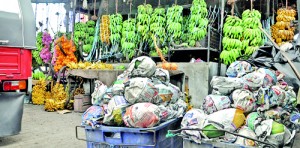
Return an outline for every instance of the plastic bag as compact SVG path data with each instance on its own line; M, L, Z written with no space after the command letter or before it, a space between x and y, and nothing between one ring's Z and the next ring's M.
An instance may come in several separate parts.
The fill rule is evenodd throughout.
M253 130L252 130L248 127L247 126L243 126L238 132L239 135L247 136L248 137L255 139L257 138L256 135ZM256 145L255 141L241 137L237 137L237 141L236 139L235 144L237 144L247 146L256 146Z
M171 119L182 117L185 112L187 108L187 103L180 99L174 104L169 104L168 106L160 105L159 104L160 114L161 121L167 121Z
M126 109L126 112L123 117L123 120L126 126L131 127L148 128L156 126L160 121L160 111L159 107L151 103L138 103L131 106Z
M286 122L286 125L290 125L288 123L290 120L290 113L286 110L281 107L278 107L271 109L260 114L263 114L260 116L262 116L266 119L271 119L277 122L285 124Z
M125 87L124 82L123 80L119 80L115 81L112 87L112 91L113 95L124 95L124 91Z
M126 83L125 88L125 99L131 104L146 102L150 102L156 104L156 103L160 103L160 99L158 99L158 89L157 89L149 78L133 78L128 82L129 84L127 85Z
M197 109L192 109L186 113L183 118L181 124L181 128L203 128L204 123L207 118L207 116L204 112L203 110ZM197 143L201 143L201 131L193 130L184 130L180 133L184 136L182 137L192 140Z
M105 104L102 102L102 98L105 93L107 89L107 86L100 81L98 80L97 80L94 82L95 86L94 91L91 96L92 96L92 100L91 100L93 105L98 105Z
M82 117L82 121L81 125L86 126L92 126L92 128L95 128L99 126L100 124L100 119L103 119L106 108L105 104L104 106L92 106L87 109L83 114Z
M228 77L237 78L235 77L239 78L248 73L253 71L252 65L245 61L236 61L232 63L231 63L226 72L226 74Z
M167 85L170 81L170 76L169 71L166 70L161 68L157 68L155 73L154 76L156 78L163 82L165 82Z
M211 80L210 84L213 90L212 89L212 94L215 95L228 95L232 93L235 89L239 89L243 87L243 86L242 82L240 78L233 78L217 76L213 76L212 80Z
M206 114L210 114L217 111L231 107L230 106L231 102L229 98L230 97L225 96L213 95L208 95L204 100L202 107L203 111L204 110Z
M248 113L246 120L246 124L244 124L250 128L250 129L254 131L256 127L262 120L262 119L258 113L259 112L253 112L249 114Z
M158 98L157 102L154 103L156 104L162 104L166 106L167 105L168 105L172 98L173 94L171 88L163 84L157 84L156 83L155 88L157 88L158 92Z
M274 89L266 88L261 87L254 95L256 99L257 97L257 104L260 105L257 109L259 111L263 111L268 110L272 107L277 105L281 102L280 101L278 97L274 91L272 90Z
M125 100L124 96L115 96L109 101L107 111L104 117L103 123L109 125L122 125L123 123L122 119L122 115L125 113L126 109L129 105L127 101Z
M172 103L172 104L177 102L179 99L183 99L183 95L184 96L180 89L176 86L170 83L169 82L168 86L170 89L173 95L172 96L170 103Z
M246 113L248 113L254 110L255 102L256 101L254 97L253 93L248 90L242 89L238 89L232 92L231 97L233 101L232 107L237 108L242 110Z
M126 70L130 72L130 77L149 77L153 76L156 70L156 65L154 61L149 57L145 56L143 56L133 59L129 65L129 68Z
M253 91L257 90L261 87L269 87L276 84L277 82L277 78L275 72L272 71L268 69L260 68L258 70L248 74L244 76L243 77L242 79L244 84L244 88L248 90Z

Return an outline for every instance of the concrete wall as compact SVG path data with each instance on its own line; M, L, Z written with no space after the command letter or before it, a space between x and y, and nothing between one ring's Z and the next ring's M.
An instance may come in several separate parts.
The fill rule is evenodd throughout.
M188 78L188 81L185 81L186 85L188 85L189 91L189 95L193 96L192 97L191 104L196 108L200 108L202 104L203 100L211 91L210 86L210 82L213 76L216 76L218 71L218 64L216 63L210 62L208 63L205 62L201 63L177 63L178 65L178 70L179 70L183 71ZM221 75L225 75L226 70L226 66L222 64L221 69Z

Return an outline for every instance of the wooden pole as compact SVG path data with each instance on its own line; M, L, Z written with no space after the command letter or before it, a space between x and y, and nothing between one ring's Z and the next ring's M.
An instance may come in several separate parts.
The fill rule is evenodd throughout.
M251 12L253 9L253 0L250 0L250 3L251 7L250 6L251 10L250 8Z
M259 27L261 31L265 34L272 43L274 46L274 47L278 49L281 53L287 60L289 64L295 73L299 80L300 80L300 75L299 71L297 71L296 67L289 57L288 56L285 51L284 51L275 43L270 35L261 27Z
M115 0L116 11L116 15L118 12L118 0Z

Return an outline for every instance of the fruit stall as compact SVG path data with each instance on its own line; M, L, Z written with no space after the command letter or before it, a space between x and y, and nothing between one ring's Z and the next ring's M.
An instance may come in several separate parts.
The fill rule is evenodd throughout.
M32 94L32 103L36 105L44 105L46 111L71 110L82 113L82 125L76 127L76 139L87 141L87 147L119 146L132 147L183 147L187 148L198 147L261 147L265 146L274 147L292 146L296 134L299 130L300 114L298 110L300 102L299 94L300 76L300 57L299 18L299 2L295 0L276 1L264 0L229 0L225 1L217 0L159 0L155 1L141 0L75 0L65 1L68 15L68 20L66 32L51 33L47 30L39 31L46 26L40 25L37 34L37 49L33 54L33 61L35 65L32 76L34 80ZM78 135L78 130L84 130L86 135Z

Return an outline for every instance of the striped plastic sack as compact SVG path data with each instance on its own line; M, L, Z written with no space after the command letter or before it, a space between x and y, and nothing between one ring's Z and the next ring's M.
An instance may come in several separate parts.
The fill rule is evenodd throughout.
M206 114L210 114L217 111L225 109L230 107L231 102L229 98L230 97L225 96L215 95L208 95L204 100L203 105L202 103L202 108Z
M253 93L248 90L242 89L238 89L234 91L233 92L230 97L231 97L233 102L232 107L237 108L242 110L246 113L248 113L254 110L256 100L255 99Z
M248 73L252 72L253 70L252 65L245 61L236 61L231 64L230 65L227 70L226 73L227 76L230 77L237 78L235 77L239 78L243 76Z
M211 80L210 84L213 90L212 89L212 94L215 95L230 95L235 89L239 89L243 87L243 84L240 78L233 78L218 76L213 76L212 80Z

